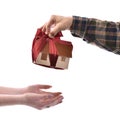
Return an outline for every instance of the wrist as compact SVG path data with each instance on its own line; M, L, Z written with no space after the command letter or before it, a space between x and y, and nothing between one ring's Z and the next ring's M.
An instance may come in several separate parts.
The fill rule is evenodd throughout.
M8 100L12 106L12 104L15 105L24 105L26 101L25 99L25 95L24 94L20 94L18 95L10 95L10 98L7 98L10 100Z
M69 23L68 26L69 24L68 30L70 30L73 22L73 17L71 16L66 18L68 19L68 22Z
M24 94L28 92L28 88L26 87L22 88L18 88L16 91L16 94Z
M17 95L17 99L16 104L20 104L23 105L21 104L25 105L26 103L26 95L24 94L19 94L21 95Z

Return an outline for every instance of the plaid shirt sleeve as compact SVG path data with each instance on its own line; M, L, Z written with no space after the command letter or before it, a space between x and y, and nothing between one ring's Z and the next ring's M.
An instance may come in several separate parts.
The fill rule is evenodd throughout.
M94 43L98 46L103 48L109 51L113 52L117 54L120 54L120 22L116 22L104 21L92 18L87 18L83 17L73 16L73 22L70 30L73 36L79 37L82 38L89 43Z

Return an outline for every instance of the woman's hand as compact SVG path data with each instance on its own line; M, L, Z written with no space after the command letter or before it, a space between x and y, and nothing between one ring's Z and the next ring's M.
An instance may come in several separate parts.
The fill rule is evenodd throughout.
M44 92L40 93L42 94L30 93L26 93L24 94L25 98L24 103L22 103L26 105L40 110L46 108L57 105L58 104L62 102L63 96L62 97L60 92L53 93L51 92L46 92L48 93Z

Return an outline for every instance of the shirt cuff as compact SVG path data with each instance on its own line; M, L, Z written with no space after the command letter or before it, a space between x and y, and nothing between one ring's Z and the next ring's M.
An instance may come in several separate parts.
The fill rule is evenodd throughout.
M84 38L85 32L86 31L88 18L76 16L73 16L73 20L72 25L70 29L71 34L76 37L83 38Z

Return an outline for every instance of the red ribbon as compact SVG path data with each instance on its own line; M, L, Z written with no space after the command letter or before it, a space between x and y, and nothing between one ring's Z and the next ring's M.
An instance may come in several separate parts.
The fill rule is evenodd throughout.
M60 32L53 38L51 38L43 32L42 31L41 27L39 30L38 28L35 36L35 37L33 41L32 50L32 59L33 61L36 60L38 55L42 50L46 44L47 43L49 43L49 54L52 54L57 55L58 54L57 51L55 44L56 41L59 41L61 36L63 36L61 32Z

